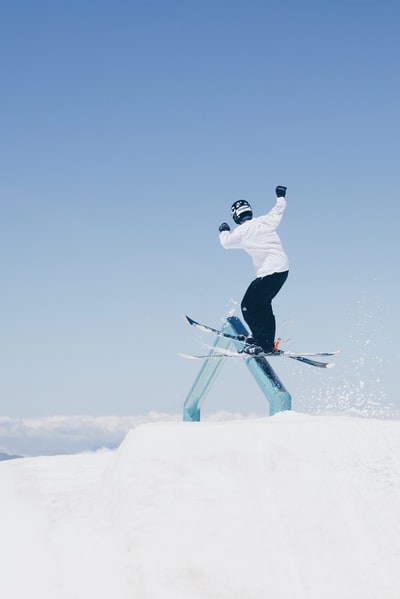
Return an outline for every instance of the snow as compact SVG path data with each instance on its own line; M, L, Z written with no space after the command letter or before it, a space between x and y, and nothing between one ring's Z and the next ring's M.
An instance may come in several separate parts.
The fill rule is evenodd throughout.
M0 463L0 506L2 518L0 549L0 596L9 599L110 599L266 599L398 599L400 595L400 421L370 419L340 415L308 415L288 411L271 417L219 422L160 422L141 425L129 432L118 450L65 456L27 458Z

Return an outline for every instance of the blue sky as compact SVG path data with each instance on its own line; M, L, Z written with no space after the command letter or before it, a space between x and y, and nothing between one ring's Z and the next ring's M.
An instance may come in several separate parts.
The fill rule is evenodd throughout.
M336 368L328 374L281 362L273 364L293 395L295 408L327 403L327 396L346 402L400 403L397 377L399 325L398 313L399 129L398 25L400 9L396 1L208 1L48 1L3 3L0 9L1 109L0 258L1 262L0 411L3 416L22 417L61 414L137 414L152 410L178 413L200 365L179 359L178 351L201 351L213 340L186 327L181 317L184 312L217 327L254 277L251 262L243 252L223 251L218 242L218 225L229 218L230 203L244 196L258 215L272 208L276 184L288 185L288 208L279 231L292 265L289 278L274 304L280 336L291 339L288 349L310 351L343 348ZM264 410L264 400L244 367L227 363L206 404L209 409Z

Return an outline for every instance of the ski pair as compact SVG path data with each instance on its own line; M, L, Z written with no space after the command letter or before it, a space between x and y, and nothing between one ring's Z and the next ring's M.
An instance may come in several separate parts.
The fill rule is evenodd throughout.
M183 358L192 359L223 358L242 358L249 359L282 356L305 363L309 365L321 368L331 368L336 364L329 362L324 362L311 359L310 356L331 356L339 353L339 351L329 352L299 353L280 350L279 349L270 353L262 352L251 354L243 352L216 351L216 353L209 355L202 355L180 354ZM244 335L234 335L198 322L186 315L184 317L188 324L197 328L202 331L212 333L218 336L224 337L231 340L241 342L248 346L250 345L247 341L248 337Z

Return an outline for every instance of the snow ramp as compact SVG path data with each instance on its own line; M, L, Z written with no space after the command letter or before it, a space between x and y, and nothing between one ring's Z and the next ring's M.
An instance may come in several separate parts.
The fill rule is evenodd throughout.
M102 513L113 532L129 573L129 585L133 597L142 599L400 599L400 422L333 416L308 416L286 411L271 418L213 423L160 423L143 425L129 433L103 476Z

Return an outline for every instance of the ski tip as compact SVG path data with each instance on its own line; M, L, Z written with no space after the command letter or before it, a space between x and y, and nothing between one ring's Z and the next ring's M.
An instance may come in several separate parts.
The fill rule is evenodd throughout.
M326 364L326 368L331 368L335 367L335 363L331 362Z
M183 317L186 323L190 325L193 325L195 321L186 314L184 314Z
M193 360L197 359L196 356L195 356L188 354L182 353L178 353L179 356L183 358Z

